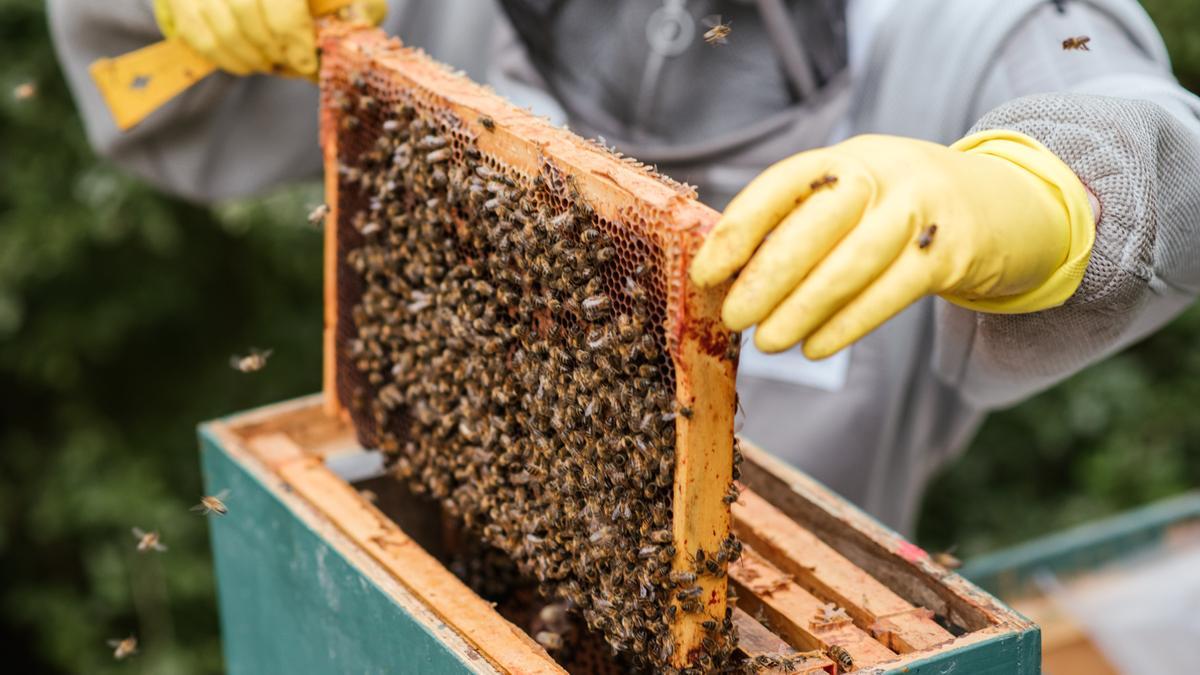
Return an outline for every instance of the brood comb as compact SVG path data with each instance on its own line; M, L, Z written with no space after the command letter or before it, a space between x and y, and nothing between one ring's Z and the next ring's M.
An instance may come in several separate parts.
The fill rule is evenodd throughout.
M349 415L364 446L382 448L399 474L516 562L551 599L566 602L614 647L644 667L709 669L725 661L733 647L726 597L725 567L741 550L731 533L727 496L734 470L734 375L738 341L718 321L722 289L700 290L690 283L685 268L717 214L696 201L694 191L507 103L492 92L377 31L336 27L322 32L322 130L327 200L326 388L328 405Z

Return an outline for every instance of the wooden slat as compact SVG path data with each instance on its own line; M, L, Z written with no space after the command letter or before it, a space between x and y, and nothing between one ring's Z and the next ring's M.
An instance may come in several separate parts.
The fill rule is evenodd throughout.
M735 519L734 530L741 539L806 589L819 597L836 603L847 611L859 627L870 632L891 649L903 653L927 649L951 640L953 636L935 622L928 611L913 606L747 488L733 507Z
M794 658L802 653L785 641L741 609L734 607L732 619L739 635L738 650L748 661L753 661L760 656ZM808 674L826 673L831 674L835 672L834 663L822 655L814 653L808 654L800 667L790 671L782 669L765 669L758 672L775 673L782 673L786 672Z
M883 525L812 478L743 438L740 443L744 457L741 480L744 484L842 555L911 603L931 609L955 625L972 632L1000 624L1019 632L1030 628L1031 624L972 583L934 563L926 552Z
M704 346L709 336L702 331L690 331L681 338L680 354L675 361L677 401L693 410L691 415L677 415L674 483L672 507L674 540L676 549L673 569L691 570L696 550L703 549L711 556L717 552L730 532L730 507L723 499L726 486L732 482L732 451L735 404L735 383L731 363ZM705 635L701 622L708 616L723 617L725 612L727 576L701 575L696 582L702 588L705 607L701 614L676 613L679 618L674 626L676 655L683 649L694 649ZM689 308L700 316L715 316L719 314L720 297L690 290ZM676 666L686 665L684 661L677 660Z
M267 455L261 458L293 491L312 505L358 546L386 569L501 671L515 673L561 673L565 672L531 637L499 615L491 605L472 591L435 558L418 545L344 480L332 473L318 458L310 456L280 433L250 440L248 448L256 456L266 448Z
M820 621L826 603L814 596L747 546L743 550L741 559L730 567L729 574L739 594L739 605L756 616L760 613L767 619L769 628L799 649L828 651L832 645L839 645L849 653L857 667L864 668L895 659L897 655L849 620L826 623Z

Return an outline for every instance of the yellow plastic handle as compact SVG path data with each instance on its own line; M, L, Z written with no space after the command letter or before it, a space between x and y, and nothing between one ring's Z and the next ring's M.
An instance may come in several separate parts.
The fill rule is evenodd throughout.
M89 72L100 91L119 129L125 131L135 126L167 102L216 70L216 65L196 52L180 39L174 37L114 58L101 58L90 65ZM351 4L354 0L308 0L312 16L323 16L333 14Z

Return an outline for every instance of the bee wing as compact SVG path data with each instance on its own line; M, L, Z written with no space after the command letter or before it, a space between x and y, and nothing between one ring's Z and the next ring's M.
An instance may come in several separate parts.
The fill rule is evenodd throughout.
M206 511L208 507L202 503L191 506L189 510L193 512L199 512Z
M229 359L229 363L232 368L236 370L242 370L241 363L242 359L243 358L237 355L232 355Z
M226 488L219 492L214 496L219 500L225 500L231 493L230 489Z
M722 16L719 14L711 14L701 19L703 25L709 28L714 28L722 24Z
M164 552L168 551L168 547L160 542L155 542L154 549L159 552Z
M120 646L123 640L120 639L108 639L106 642L109 647L115 648Z
M145 531L138 527L133 527L131 530L134 537L141 539L146 535Z

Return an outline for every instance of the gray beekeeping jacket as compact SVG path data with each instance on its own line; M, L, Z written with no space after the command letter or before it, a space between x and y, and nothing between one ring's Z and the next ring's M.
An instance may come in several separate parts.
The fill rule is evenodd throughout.
M504 16L477 0L394 2L386 28L496 87L509 96L699 186L701 197L718 208L761 169L785 156L863 132L900 134L948 143L976 129L1012 128L1038 139L1069 164L1100 201L1096 244L1081 288L1063 307L1014 316L976 314L933 298L918 302L842 354L821 362L807 362L798 351L769 357L746 347L738 376L745 435L802 468L897 529L909 529L923 487L934 470L965 447L987 411L1017 402L1134 342L1165 324L1191 303L1200 281L1200 102L1175 83L1160 36L1135 0L957 0L762 0L702 3L732 23L729 45L704 45L699 10L685 0L590 2L579 0L504 0ZM86 74L88 62L145 45L159 37L147 1L50 0L52 27L58 51L95 148L119 164L168 190L200 201L234 197L319 173L315 92L308 82L213 75L129 134L117 133ZM1064 37L1089 35L1091 51L1063 51Z

